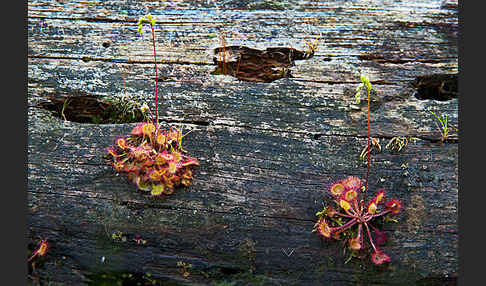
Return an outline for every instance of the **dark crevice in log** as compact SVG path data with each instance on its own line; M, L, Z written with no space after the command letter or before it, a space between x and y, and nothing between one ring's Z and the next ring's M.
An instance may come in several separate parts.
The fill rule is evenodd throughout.
M54 116L68 121L82 123L107 124L116 124L140 122L145 119L137 103L126 100L119 100L114 98L102 97L98 95L80 95L76 94L66 95L58 95L46 95L47 101L40 102L38 106L51 112Z
M433 99L431 100L446 101L458 97L458 74L432 74L428 75L418 76L412 83L413 87L417 90L413 95L418 99L422 100Z

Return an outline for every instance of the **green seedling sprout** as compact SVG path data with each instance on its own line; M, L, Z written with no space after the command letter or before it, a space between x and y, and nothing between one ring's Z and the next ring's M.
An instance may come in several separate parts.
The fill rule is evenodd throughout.
M448 138L450 129L448 126L448 118L447 113L444 118L444 116L440 116L440 117L432 111L430 109L429 112L437 118L441 125L439 129L441 133L442 139L441 137L441 142L443 142Z
M309 50L308 54L314 54L314 53L318 46L320 38L321 38L321 33L319 33L319 34L314 40L314 42L311 42L305 39L304 39L306 43Z
M63 117L65 121L67 121L66 117L64 111L65 113L65 109L70 99L69 98L65 100L62 107L61 114Z

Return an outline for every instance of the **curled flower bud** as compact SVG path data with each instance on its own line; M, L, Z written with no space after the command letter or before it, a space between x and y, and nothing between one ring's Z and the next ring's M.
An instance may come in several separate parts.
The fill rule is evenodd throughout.
M190 169L186 169L183 175L182 176L183 178L190 179L192 178L192 170Z
M124 149L128 149L129 147L127 143L125 138L123 137L121 137L116 139L116 144L119 148Z
M189 186L191 182L192 181L188 178L182 178L181 183L186 186Z

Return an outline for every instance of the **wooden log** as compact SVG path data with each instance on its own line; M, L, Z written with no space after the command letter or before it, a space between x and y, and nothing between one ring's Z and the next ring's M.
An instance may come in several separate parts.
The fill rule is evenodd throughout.
M458 137L453 129L451 138L442 143L437 120L428 110L448 117L449 123L457 127L458 97L441 100L416 96L415 78L426 74L457 74L457 2L421 1L379 2L255 1L238 2L196 1L98 2L28 1L28 164L29 250L33 251L42 236L51 243L47 255L36 260L36 269L29 274L47 283L71 285L127 282L154 283L158 285L209 285L226 282L231 285L435 285L454 285L458 275L457 172ZM192 185L163 198L152 198L137 190L124 175L117 174L103 156L116 137L128 134L135 123L90 124L68 121L55 116L40 106L51 96L62 98L77 95L114 97L147 104L154 110L152 50L149 33L137 36L136 22L147 11L156 18L157 53L161 79L159 109L163 124L184 125L191 133L184 138L183 148L200 161ZM370 192L386 187L390 196L402 200L405 207L397 222L383 225L389 239L382 249L392 257L392 263L376 267L369 258L346 260L341 241L323 241L311 230L323 203L332 204L327 189L331 183L351 174L365 179L366 165L358 156L366 143L366 100L357 105L353 99L360 72L365 72L373 83L371 123L372 137L380 139L382 152L373 151L370 178ZM293 77L266 83L243 82L229 76L213 75L213 49L220 45L219 36L224 31L227 45L240 45L260 49L280 46L302 49L305 39L312 40L321 32L322 38L313 58L296 62L291 68ZM399 152L384 147L394 137L416 138Z

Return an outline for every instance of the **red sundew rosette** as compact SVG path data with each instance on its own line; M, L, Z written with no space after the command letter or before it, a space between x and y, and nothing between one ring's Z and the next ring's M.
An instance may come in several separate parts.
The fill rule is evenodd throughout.
M158 130L153 123L147 122L143 122L136 125L131 131L129 141L124 137L118 137L115 141L115 145L107 149L108 154L116 171L127 173L129 180L137 186L137 188L143 191L151 191L151 195L171 194L178 185L182 184L189 187L193 175L192 168L199 165L198 160L185 154L180 145L181 141L180 130L172 126L168 131Z

